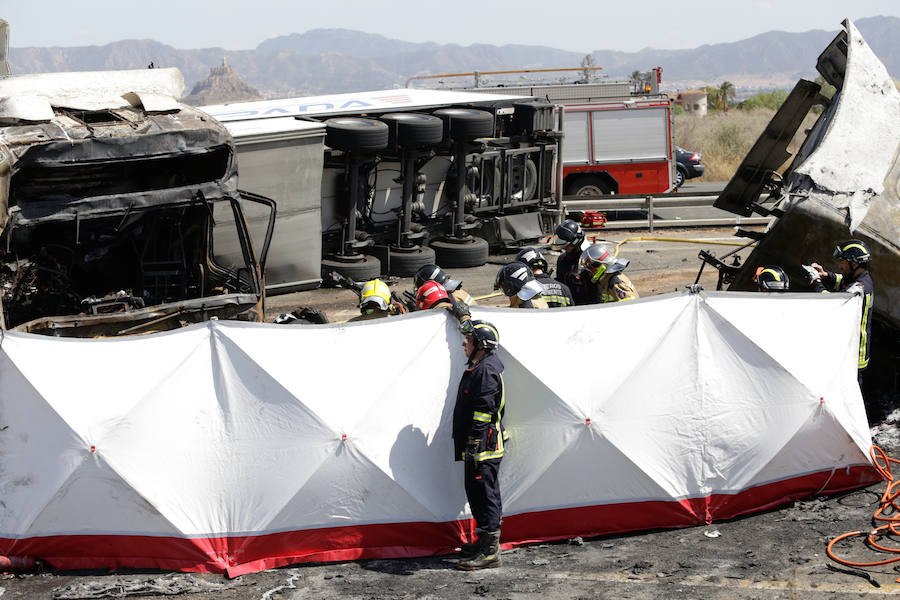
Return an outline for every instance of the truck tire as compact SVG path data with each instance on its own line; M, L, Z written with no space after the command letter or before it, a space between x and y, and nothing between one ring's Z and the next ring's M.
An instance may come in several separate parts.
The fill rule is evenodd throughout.
M510 188L509 193L510 199L521 192L521 198L516 200L523 201L527 201L532 200L535 196L537 184L537 169L534 163L530 158L526 158L523 164L513 166L510 178Z
M418 113L392 113L378 117L387 125L389 134L388 144L391 148L398 146L417 147L439 145L443 139L443 122L438 118L430 115Z
M446 238L431 242L431 246L435 252L436 264L444 268L462 268L480 266L487 262L489 251L489 246L487 241L481 238L469 236L460 239Z
M377 278L381 275L381 263L378 258L366 255L360 255L363 257L359 260L349 260L334 256L321 260L321 268L324 279L324 274L330 271L335 271L355 281L363 282Z
M387 125L379 120L351 117L340 117L325 120L326 134L325 141L326 145L334 149L345 151L376 151L385 149L388 143L389 133Z
M477 177L470 178L467 185L473 193L479 193L480 196L490 198L489 205L497 204L501 192L502 176L499 164L493 161L483 161L479 170Z
M436 256L434 250L426 246L416 246L409 248L397 248L393 247L389 248L389 274L401 277L407 277L415 275L419 268L428 264L435 264Z
M573 196L588 196L607 195L611 193L609 186L603 179L597 176L582 176L566 184L566 195Z
M482 110L463 108L445 108L434 111L433 115L441 119L443 123L443 132L444 142L451 139L466 140L488 137L492 137L494 133L494 119L491 113Z

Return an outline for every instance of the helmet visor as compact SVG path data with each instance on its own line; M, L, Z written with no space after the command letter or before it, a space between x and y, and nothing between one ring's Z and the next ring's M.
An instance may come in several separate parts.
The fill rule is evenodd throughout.
M377 309L385 311L389 309L388 303L384 299L379 296L368 296L360 302L359 306L361 310L373 309Z
M516 295L523 301L527 301L539 294L543 293L544 289L542 285L536 281L532 280L524 284L518 291ZM513 294L507 294L511 296Z

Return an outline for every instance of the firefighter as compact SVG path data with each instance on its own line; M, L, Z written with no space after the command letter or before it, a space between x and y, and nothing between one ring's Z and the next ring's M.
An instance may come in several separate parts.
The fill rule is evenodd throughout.
M516 255L516 260L525 264L531 269L534 277L544 288L543 298L550 308L571 306L575 304L571 291L567 285L551 277L547 272L548 268L547 261L539 250L530 247L522 250Z
M567 285L577 300L582 287L579 275L579 260L584 250L590 245L580 225L575 220L564 220L555 230L554 246L562 250L562 254L558 257L555 276L556 280Z
M862 311L860 330L860 344L858 358L858 382L862 387L862 375L869 362L870 342L874 292L873 282L867 267L872 257L867 246L862 240L852 239L838 243L833 253L833 257L839 260L840 273L826 271L820 264L814 262L810 265L802 265L808 274L811 286L818 292L836 291L858 293L863 296Z
M446 290L441 284L434 280L428 280L418 287L416 294L416 310L424 310L442 308L450 310L453 306L450 296Z
M498 477L508 435L503 426L505 403L503 374L504 366L496 351L499 346L499 335L495 327L488 322L477 320L467 320L460 327L464 335L463 348L467 358L467 365L460 381L453 417L454 460L464 462L464 483L466 496L476 525L477 539L462 546L463 559L458 562L458 568L464 570L476 570L500 566L500 528L502 513L502 505Z
M542 296L544 288L535 279L529 267L521 262L514 261L503 266L498 272L493 289L501 289L509 299L509 306L513 308L533 308L544 309L549 308Z
M379 279L374 279L365 283L362 288L360 295L359 309L361 314L349 320L349 322L354 322L382 318L395 314L396 310L392 305L391 293L388 285Z
M428 264L419 268L415 274L414 281L417 290L426 282L432 280L437 282L442 285L447 292L452 295L460 301L468 305L472 305L476 304L475 300L462 287L462 281L451 279L439 266L432 264Z
M777 292L785 292L789 290L789 280L787 275L782 268L776 265L771 265L758 268L753 279L756 283L759 291L768 292L776 291Z
M584 303L591 304L614 302L637 299L638 295L632 283L623 272L629 263L627 259L616 258L608 244L602 243L597 243L590 246L583 252L580 260L581 270L581 278L584 282Z

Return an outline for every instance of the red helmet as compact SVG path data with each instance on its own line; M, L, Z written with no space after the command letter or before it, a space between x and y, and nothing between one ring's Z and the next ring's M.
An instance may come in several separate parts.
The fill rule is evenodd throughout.
M441 284L434 280L427 281L418 288L416 295L416 306L418 310L424 310L432 308L437 301L445 300L449 300L449 296L446 290Z

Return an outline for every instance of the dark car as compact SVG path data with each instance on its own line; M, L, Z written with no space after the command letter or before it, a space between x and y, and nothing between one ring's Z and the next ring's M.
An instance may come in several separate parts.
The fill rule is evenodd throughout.
M701 161L701 153L689 151L675 145L676 155L676 169L674 183L674 189L681 188L685 180L702 176L705 168Z

